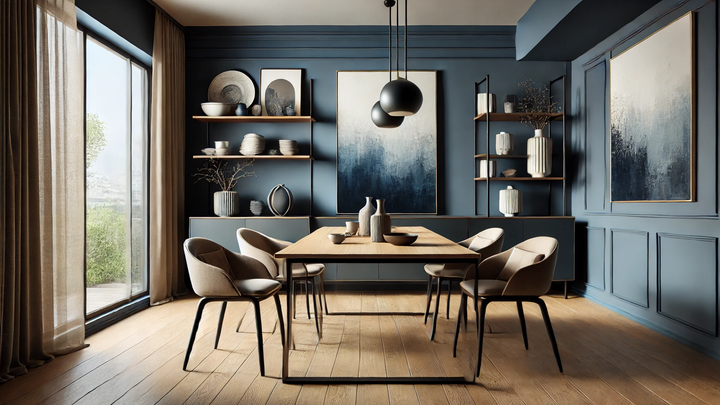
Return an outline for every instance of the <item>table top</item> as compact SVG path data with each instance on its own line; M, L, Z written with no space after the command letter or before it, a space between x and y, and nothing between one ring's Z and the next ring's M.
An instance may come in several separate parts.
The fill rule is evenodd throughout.
M412 245L404 246L396 246L386 242L379 243L371 241L371 237L348 236L341 244L332 244L327 235L331 233L345 233L345 227L322 227L290 246L283 249L275 254L275 258L320 259L329 261L334 258L341 259L380 259L407 260L428 258L437 259L465 259L476 260L480 258L479 254L427 229L419 226L409 226L405 227L395 227L392 232L401 232L418 234L418 238Z

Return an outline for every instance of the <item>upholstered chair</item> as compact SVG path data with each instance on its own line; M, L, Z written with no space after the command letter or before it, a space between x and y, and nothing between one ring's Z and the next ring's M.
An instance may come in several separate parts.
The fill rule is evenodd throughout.
M484 325L487 306L493 301L516 301L525 348L528 349L527 333L522 302L532 302L539 305L560 372L563 372L559 352L546 306L540 296L549 292L557 260L558 244L556 239L549 237L534 237L523 242L510 249L486 259L477 267L477 278L474 271L469 271L460 285L462 293L453 346L453 354L455 358L461 318L467 306L467 298L472 296L476 310L476 322L480 325ZM481 364L484 328L478 327L478 356L476 373L479 378Z
M432 298L432 285L433 281L437 280L437 293L433 318L433 325L430 340L434 340L437 321L441 291L441 286L444 281L447 281L448 287L448 294L446 308L446 315L449 320L451 289L453 280L459 283L464 280L469 267L475 267L459 263L448 263L446 264L425 264L424 269L428 276L426 308L424 321L426 325ZM501 251L504 238L504 231L500 228L490 228L480 232L473 236L457 243L480 254L482 258L486 258L496 254Z
M263 377L265 373L261 314L259 302L270 297L274 298L278 316L282 343L285 344L284 327L280 302L277 292L281 289L281 284L270 277L262 263L250 257L229 251L218 244L208 239L195 237L187 239L184 243L183 247L192 287L196 294L202 297L199 302L182 369L186 370L204 307L210 302L221 301L222 305L219 319L214 348L217 349L221 333L223 320L228 301L248 301L252 302L255 312L260 372Z
M293 243L270 237L252 229L240 228L237 232L237 239L241 253L256 259L262 263L271 277L282 282L286 282L285 267L285 260L275 258L274 254ZM323 275L326 265L318 263L310 264L295 263L292 268L293 281L306 286L306 303L308 310L308 319L310 319L310 307L308 291L312 288L314 306L316 301L315 296L317 285L314 278L320 278L320 310L323 311L323 299L325 303L325 313L329 314L325 293ZM318 317L315 316L316 327L320 335L321 332ZM317 314L317 307L313 309Z

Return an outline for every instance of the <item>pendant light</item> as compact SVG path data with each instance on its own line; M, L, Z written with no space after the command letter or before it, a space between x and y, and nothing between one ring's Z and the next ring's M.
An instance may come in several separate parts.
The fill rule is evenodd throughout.
M405 78L400 77L398 69L398 78L387 83L383 88L380 95L380 104L383 110L391 116L396 117L401 117L414 115L421 108L423 101L422 93L416 85L407 79L407 38L408 34L407 23L407 0L405 0L405 19L404 42L404 62Z
M376 126L382 128L396 128L400 126L404 120L404 116L391 116L382 108L379 101L373 105L371 112L371 119ZM395 0L385 0L384 5L388 8L389 20L389 81L392 81L392 7L396 4ZM396 54L396 64L398 59Z

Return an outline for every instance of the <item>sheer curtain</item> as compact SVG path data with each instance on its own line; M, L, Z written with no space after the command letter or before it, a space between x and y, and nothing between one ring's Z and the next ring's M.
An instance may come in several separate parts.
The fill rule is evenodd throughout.
M0 212L0 382L4 382L52 359L52 354L60 354L84 347L84 184L83 180L84 160L82 53L76 27L74 4L72 0L1 0L0 6L0 109L2 116L0 123L0 192L2 199Z
M185 128L185 45L184 34L180 26L161 12L156 10L153 52L150 161L150 301L154 305L170 301L185 289L184 282L184 262L182 248L185 221L184 212L184 150Z

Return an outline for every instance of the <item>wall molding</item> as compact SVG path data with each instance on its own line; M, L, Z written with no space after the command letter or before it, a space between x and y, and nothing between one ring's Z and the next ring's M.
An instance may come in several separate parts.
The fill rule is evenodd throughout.
M586 286L591 287L600 291L606 291L606 282L605 284L606 272L605 270L606 266L605 256L606 248L606 228L600 227L587 226L586 228L589 235L590 231L602 231L603 240L602 249L602 285L600 286L593 284L588 281L584 282ZM587 270L589 274L589 264Z
M622 229L610 228L611 236L611 240L610 244L611 248L610 273L610 294L615 297L634 305L643 308L649 308L649 289L650 285L649 280L649 232L645 231ZM628 297L618 294L615 290L614 282L615 278L615 250L614 239L616 234L629 234L643 236L645 243L645 302L640 302Z

